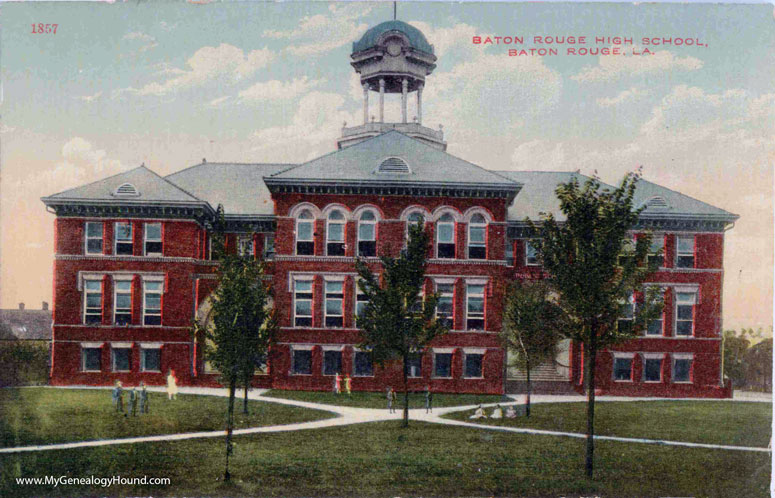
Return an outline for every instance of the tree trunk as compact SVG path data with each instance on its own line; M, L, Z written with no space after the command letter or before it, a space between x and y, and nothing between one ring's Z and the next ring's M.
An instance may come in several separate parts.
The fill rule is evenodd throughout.
M591 331L589 344L586 348L586 358L585 373L587 381L587 390L588 404L587 411L586 458L585 465L587 478L593 478L594 458L594 415L595 393L595 374L597 347L596 328Z
M408 378L408 354L403 354L403 372L404 394L404 401L403 420L402 427L407 428L409 419L408 417L409 403Z
M526 417L530 417L531 390L530 368L530 364L529 360L526 360L526 376L527 388L526 405L525 410Z
M230 480L229 464L229 460L232 453L232 439L234 416L234 407L236 388L236 379L233 378L230 382L229 387L229 396L228 405L227 422L226 445L226 467L224 475L224 481L226 482Z
M246 379L246 380L244 388L243 411L244 416L245 415L249 415L248 406L248 398L249 384L249 380Z

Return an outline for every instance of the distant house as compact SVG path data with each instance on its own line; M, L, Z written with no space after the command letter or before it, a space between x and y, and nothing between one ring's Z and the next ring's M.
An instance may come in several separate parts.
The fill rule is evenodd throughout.
M20 303L17 309L0 309L0 363L3 367L0 371L0 386L35 385L48 383L51 364L51 351L53 324L53 315L47 303L43 301L41 309L26 309L24 303Z
M24 303L20 303L18 308L12 309L0 309L0 341L42 341L49 342L52 337L52 330L53 316L47 302L43 302L40 309L26 309Z

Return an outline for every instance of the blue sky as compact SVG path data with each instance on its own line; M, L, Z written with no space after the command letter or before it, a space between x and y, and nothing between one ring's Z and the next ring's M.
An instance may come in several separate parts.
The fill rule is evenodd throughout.
M769 5L458 3L402 3L398 4L398 17L420 28L437 50L438 66L427 82L423 105L424 125L435 128L442 122L451 153L491 169L597 170L604 180L615 183L626 172L643 165L646 178L741 215L727 239L724 313L727 326L766 326L772 324L772 172L775 117L773 7ZM144 163L161 174L171 173L203 159L251 162L302 161L331 151L343 123L355 124L361 121L361 92L349 62L350 45L369 27L392 17L392 3L232 2L202 5L168 1L163 3L92 4L0 3L3 26L0 35L2 94L0 231L2 244L0 306L51 300L52 216L46 213L39 197ZM507 46L473 46L474 36L524 35L527 48L533 36L632 36L637 42L644 36L699 38L709 46L654 48L651 56L609 56L507 57ZM32 34L32 23L58 23L57 34ZM398 101L388 98L388 119L398 117Z

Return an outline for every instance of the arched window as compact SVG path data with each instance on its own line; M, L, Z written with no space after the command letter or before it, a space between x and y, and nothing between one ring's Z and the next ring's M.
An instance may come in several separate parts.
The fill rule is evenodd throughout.
M486 232L487 222L482 214L476 213L471 218L468 225L468 259L486 259Z
M298 216L296 222L296 255L314 255L314 240L313 236L314 232L314 218L310 211L305 208Z
M364 211L361 215L358 221L358 255L362 257L372 257L376 256L376 224L377 220L375 214L371 211Z
M345 256L345 251L344 235L345 229L345 215L339 210L334 210L329 213L327 221L327 255L332 256Z
M406 219L407 219L406 223L405 240L408 241L409 239L409 228L414 225L419 224L424 228L425 218L422 212L416 211L408 215Z
M446 213L439 218L436 224L437 258L455 259L455 221L452 215L448 213Z

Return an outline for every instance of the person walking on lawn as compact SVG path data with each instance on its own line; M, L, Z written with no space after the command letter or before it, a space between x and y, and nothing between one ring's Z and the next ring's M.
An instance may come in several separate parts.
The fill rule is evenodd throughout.
M337 395L341 393L341 383L342 379L341 375L338 371L335 376L334 391Z
M174 371L170 369L167 378L167 387L168 399L173 401L176 397L178 390L175 376Z
M121 381L116 380L112 396L115 406L116 412L123 413L123 392L122 385Z
M432 408L433 394L431 390L429 385L427 385L426 388L425 396L426 404L426 413L432 413Z
M139 401L140 407L140 414L148 413L148 393L144 382L141 382L140 385Z
M348 375L345 376L345 390L348 396L351 395L351 378L348 373Z
M388 387L387 390L387 404L389 412L390 413L395 413L394 403L396 402L396 395L392 388L393 387Z
M138 395L137 391L134 386L129 392L129 403L128 412L131 412L132 417L137 415Z

